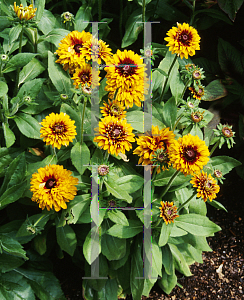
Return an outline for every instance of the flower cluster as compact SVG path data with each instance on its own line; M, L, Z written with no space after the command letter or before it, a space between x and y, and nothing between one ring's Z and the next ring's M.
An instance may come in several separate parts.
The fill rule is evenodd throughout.
M23 7L23 6L21 3L19 7L18 5L17 7L16 2L14 2L14 11L19 19L20 20L24 20L28 21L34 18L35 14L35 13L37 10L37 8L33 8L33 6L32 4L26 7Z

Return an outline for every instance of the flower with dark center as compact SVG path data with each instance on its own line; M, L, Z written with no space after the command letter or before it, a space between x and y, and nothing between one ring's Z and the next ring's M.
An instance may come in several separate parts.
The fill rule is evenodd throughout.
M195 70L192 75L193 77L193 79L198 80L200 80L202 77L202 75L200 71L199 70Z
M75 121L72 121L68 115L61 112L60 114L56 114L52 113L44 119L41 123L42 127L40 130L41 136L39 137L43 138L44 142L46 142L46 145L50 145L59 149L60 149L62 145L68 146L70 141L71 142L72 142L76 135L76 129L75 131L76 126L74 125Z
M77 193L77 188L74 186L78 184L78 179L72 176L72 172L63 168L63 166L59 165L50 165L43 168L39 168L37 172L33 174L30 182L31 186L30 189L32 193L33 191L32 201L39 203L39 206L42 210L46 208L49 212L50 209L55 209L55 211L59 211L61 209L66 209L67 207L66 203L73 199Z
M37 8L34 9L32 4L26 7L23 7L23 6L21 3L20 6L16 6L16 2L14 2L14 10L16 14L17 17L21 20L27 20L25 21L31 20L35 15L36 10L37 12Z
M104 107L101 107L101 112L104 117L109 116L114 116L120 119L122 119L126 117L126 114L125 107L123 107L121 103L115 100L111 101L108 98L108 104L105 102L103 102Z
M179 215L177 215L177 207L173 205L173 202L170 203L166 201L166 202L161 201L160 213L160 217L162 217L167 226L167 224L173 222L174 224L174 219L177 217L179 217Z
M68 95L64 94L60 94L60 99L63 100L67 100L68 99Z
M199 112L195 112L191 113L191 118L194 123L198 123L203 120L203 113Z
M108 174L109 172L109 166L105 165L99 165L98 169L98 173L100 176L104 176Z
M69 73L72 74L76 71L75 70L85 63L84 53L85 54L83 47L86 41L90 40L92 36L91 33L83 31L81 32L75 31L71 31L65 38L60 41L59 47L56 51L55 53L58 54L59 58L56 62L62 64L65 71L69 69Z
M204 87L202 86L198 86L198 90L197 90L193 87L189 87L189 89L193 95L193 98L200 100L201 100L201 99L204 94Z
M189 102L188 100L187 105L189 108L194 108L195 107L193 103L190 101Z
M96 38L92 38L86 42L83 47L84 55L86 59L86 60L91 61L89 60L95 61L99 64L102 64L102 60L107 64L112 55L112 51L109 47L104 41L100 39L98 41Z
M4 62L7 62L9 58L8 55L4 54L3 53L0 57L0 60Z
M203 167L209 160L209 156L210 154L208 148L205 143L205 142L201 140L198 136L193 136L189 134L173 142L169 150L169 155L170 161L173 165L173 169L174 168L180 171L185 175L193 174L200 171Z
M102 79L98 76L96 77L98 78L93 78L92 73L92 68L90 64L83 63L78 67L73 75L72 79L74 80L73 84L74 84L77 89L78 89L81 84L81 88L85 86L94 88L94 87L99 85L99 80ZM98 75L100 73L100 71L98 71Z
M132 147L131 142L135 142L134 136L135 136L132 132L133 129L130 124L127 124L126 120L119 119L113 116L108 116L104 118L99 123L99 128L95 128L95 131L97 131L96 136L94 139L94 142L97 142L99 147L105 150L108 150L108 153L114 154L118 156L120 152L125 154L125 151L129 151Z
M214 176L217 178L221 178L223 176L221 171L216 169L214 172Z
M188 59L188 55L192 56L195 55L195 50L200 50L200 46L199 45L200 41L200 37L197 32L197 30L193 28L193 27L186 23L181 24L177 22L177 27L174 27L167 32L168 37L164 38L168 42L167 46L169 46L169 50L173 54L177 53L176 54L181 57L181 60L184 56L187 60Z
M233 137L233 133L231 128L227 126L224 126L222 130L223 135L228 138Z
M197 188L197 197L199 197L203 198L206 203L207 199L208 199L211 201L217 197L216 193L217 194L219 192L220 188L215 179L209 173L209 175L203 171L200 173L201 172L194 174L190 182L194 185L192 186Z

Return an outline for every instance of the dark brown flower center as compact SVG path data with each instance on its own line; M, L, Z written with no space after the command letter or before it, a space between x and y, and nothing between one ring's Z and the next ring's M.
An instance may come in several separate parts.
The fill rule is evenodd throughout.
M113 132L114 136L117 138L119 136L121 131L117 128L115 128Z
M84 82L88 81L89 78L87 74L83 74L81 77L82 81Z
M189 44L192 39L192 34L189 32L185 30L184 29L178 37L178 41L184 45L187 46L189 46Z
M56 125L55 123L54 129L55 133L62 133L64 130L64 125L59 123L57 123Z
M189 161L194 161L196 158L197 154L195 150L191 148L190 148L186 150L184 154L185 159Z
M121 75L126 76L132 75L135 74L136 68L137 70L137 66L134 62L134 61L129 58L124 59L117 67L116 67Z
M54 178L49 178L51 179L48 179L45 185L46 188L49 189L53 189L51 188L55 187L56 183Z
M169 209L167 212L168 215L171 215L172 213L173 212Z
M222 132L226 137L232 137L233 135L233 133L231 129L227 127L223 127Z
M82 45L81 44L77 44L74 46L74 50L75 48L76 53L80 53L80 51L82 47Z
M113 207L117 204L116 203L114 200L110 200L109 202L109 206L112 207Z

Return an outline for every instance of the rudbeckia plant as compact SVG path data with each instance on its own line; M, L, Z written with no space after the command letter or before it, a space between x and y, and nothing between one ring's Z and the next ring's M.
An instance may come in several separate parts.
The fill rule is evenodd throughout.
M223 97L226 92L221 82L205 83L204 67L193 63L192 58L201 51L201 33L192 24L172 22L172 28L164 28L167 34L160 36L161 44L154 44L147 26L146 6L150 1L137 1L140 11L139 23L144 21L144 48L139 55L137 47L133 47L134 38L142 28L130 18L121 46L107 38L109 31L109 18L102 19L102 1L98 0L98 10L83 1L77 12L52 13L59 5L45 9L45 1L32 2L28 5L1 3L0 68L0 178L1 182L0 193L0 295L6 299L65 299L61 286L50 265L50 258L61 259L69 255L83 274L82 285L83 298L87 300L102 299L116 300L131 295L134 300L140 300L142 295L147 296L156 283L168 295L177 284L177 274L192 276L190 265L196 261L202 263L202 251L212 251L206 239L222 229L207 217L207 208L210 204L218 209L225 209L217 197L225 175L241 163L235 159L225 156L213 156L215 148L233 147L235 137L231 125L215 124L214 130L209 124L214 116L202 103L213 99L212 90L217 85L222 91L217 98ZM122 32L123 19L120 15L118 32Z

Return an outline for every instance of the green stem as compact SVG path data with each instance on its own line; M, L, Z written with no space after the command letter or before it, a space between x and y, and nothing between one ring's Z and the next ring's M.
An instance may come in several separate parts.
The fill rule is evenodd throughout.
M195 4L196 0L193 0L193 4L192 15L189 25L192 25L194 21L195 13Z
M157 168L159 167L155 166L153 171L152 180L152 182L155 178L157 170Z
M221 141L217 141L212 148L210 153L210 157L211 157L213 153L218 146L220 142Z
M34 31L35 40L34 49L34 53L37 53L37 28L35 28Z
M179 214L179 212L184 206L190 202L197 193L198 192L193 192L192 196L190 196L188 200L187 200L182 204L178 207L177 211Z
M191 81L191 79L189 79L186 83L183 91L181 95L181 99L183 99L185 93L188 86Z
M145 20L145 16L146 4L146 0L143 0L142 3L142 21L144 24Z
M171 65L169 69L168 76L166 79L163 89L160 99L160 103L162 101L165 90L170 76L170 74L177 59L177 55L176 54Z
M120 0L120 10L119 23L119 27L120 39L122 39L122 26L123 12L123 0Z
M172 176L168 184L162 192L159 197L159 199L163 198L163 197L167 192L171 186L175 178L176 178L180 171L178 170L176 170L174 174Z
M106 163L107 163L109 156L109 152L106 150L104 158L105 162Z
M43 214L34 224L34 226L38 226L37 225L41 220L41 219L47 215Z
M87 97L85 97L84 100L83 110L82 114L81 127L81 146L83 143L83 132L84 124L85 112L87 101Z
M98 21L100 22L102 18L102 0L98 0Z
M158 5L159 0L157 0L156 4L154 8L153 15L152 13L153 18L154 18L156 10L156 9Z
M178 118L172 130L174 133L174 131L176 128L183 115L183 112Z
M18 91L18 87L19 79L20 68L17 68L16 79L14 94L15 95L16 95ZM19 53L23 52L22 51L22 44L23 34L24 28L22 24L22 28L19 39Z

